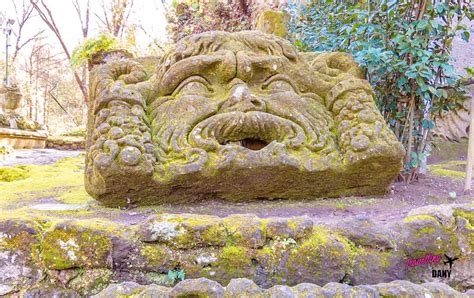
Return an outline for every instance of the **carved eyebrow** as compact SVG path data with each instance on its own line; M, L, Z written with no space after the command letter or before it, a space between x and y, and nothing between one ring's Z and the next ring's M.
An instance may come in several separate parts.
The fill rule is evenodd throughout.
M172 93L172 96L174 96L187 84L193 82L197 82L201 83L206 86L209 90L211 92L213 92L213 90L209 82L203 77L198 75L194 75L187 78L186 78L182 81L179 84Z
M292 81L287 75L281 74L278 74L271 76L265 80L261 87L264 89L268 87L268 85L275 81L284 81L291 85L291 87L296 91L294 92L299 92L299 88L298 90L295 85Z
M181 60L170 66L170 67L163 75L161 79L160 87L162 94L171 94L181 82L187 78L195 75L199 75L204 70L210 67L219 63L223 62L223 58L219 56L203 55L188 58Z

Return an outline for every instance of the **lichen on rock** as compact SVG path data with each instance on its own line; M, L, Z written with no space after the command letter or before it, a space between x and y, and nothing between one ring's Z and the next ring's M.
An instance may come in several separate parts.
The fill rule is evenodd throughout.
M49 269L58 269L58 270L78 267L89 268L94 267L111 268L111 262L109 258L112 247L111 239L103 232L67 223L62 223L53 227L45 233L41 241L41 258L45 265Z
M113 282L134 281L140 284L158 284L151 291L163 292L161 286L172 286L182 279L208 278L224 285L236 278L249 278L241 284L233 282L229 288L239 292L246 284L249 291L260 292L249 280L263 290L263 296L269 293L331 293L339 295L368 295L401 291L402 283L391 283L395 279L405 279L419 283L435 281L428 265L409 268L405 265L408 258L421 258L428 254L446 255L456 259L448 284L459 290L466 290L473 286L473 277L472 236L474 232L468 219L473 210L470 204L452 204L442 208L426 207L413 210L405 219L388 226L382 226L362 217L325 226L311 223L305 217L283 218L260 218L248 215L231 216L223 218L194 214L156 214L131 224L95 218L68 220L41 215L29 218L21 214L3 214L0 218L0 270L7 273L0 276L0 288L4 294L17 292L30 287L60 285L81 295L94 295ZM172 231L183 230L177 236L169 237L154 237L151 228L154 223L176 223ZM376 288L369 283L390 283ZM146 287L140 288L136 295L142 295ZM250 241L253 234L258 236L258 241ZM351 225L361 231L349 231ZM378 233L386 231L389 239ZM440 268L450 268L440 262ZM409 291L421 292L416 288Z

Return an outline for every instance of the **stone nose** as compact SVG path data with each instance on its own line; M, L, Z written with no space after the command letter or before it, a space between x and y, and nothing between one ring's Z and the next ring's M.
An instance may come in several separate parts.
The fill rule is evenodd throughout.
M221 107L221 112L229 112L238 111L242 112L253 111L266 111L266 105L264 101L253 94L246 84L239 84L233 87L228 97L225 101Z

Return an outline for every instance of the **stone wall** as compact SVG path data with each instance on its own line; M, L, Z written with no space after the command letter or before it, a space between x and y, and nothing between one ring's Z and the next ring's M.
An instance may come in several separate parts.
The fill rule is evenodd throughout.
M16 129L4 128L0 127L0 146L9 146L16 149L41 149L45 147L47 136L47 131L32 131Z
M252 215L234 215L223 218L213 216L182 214L160 214L128 223L93 218L85 220L54 220L40 214L37 218L23 218L18 214L1 214L0 223L0 272L8 272L0 276L0 294L13 293L36 286L50 286L69 289L81 295L95 294L114 282L132 281L142 284L172 285L177 280L169 279L170 272L183 272L187 279L206 277L226 286L232 279L244 277L254 281L260 288L269 288L276 285L294 286L301 283L310 283L322 286L333 281L354 285L385 283L396 280L409 280L416 283L439 281L446 283L460 291L474 289L474 205L443 205L439 207L429 206L414 210L403 220L387 226L377 225L368 218L359 217L328 226L316 225L306 217L284 218L259 218ZM449 277L433 278L432 270L451 270ZM447 256L455 260L451 269L445 263ZM440 256L439 262L425 260L431 256ZM425 263L411 266L417 262L424 259Z
M282 285L278 285L268 289L263 289L259 287L251 280L243 278L235 279L231 280L225 289L217 282L204 278L182 281L172 288L165 287L154 285L145 286L130 282L112 285L95 296L95 298L118 297L234 297L339 297L343 298L364 297L471 297L474 293L474 291L469 291L464 294L457 291L442 283L430 282L419 285L406 281L395 281L388 283L382 283L374 285L365 285L352 287L346 284L336 283L329 283L322 287L313 284L305 283L290 287Z
M61 136L56 136L54 137L49 137L46 141L46 148L49 148L61 150L84 150L85 148L85 141L84 137Z

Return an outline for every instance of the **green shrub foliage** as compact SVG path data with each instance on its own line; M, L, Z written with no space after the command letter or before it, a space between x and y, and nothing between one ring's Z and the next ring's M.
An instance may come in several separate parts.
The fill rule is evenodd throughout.
M349 1L321 0L305 5L290 3L288 9L291 16L290 31L292 41L303 51L344 51L353 54L357 62L366 69L366 75L376 92L379 109L399 139L407 149L404 174L408 180L416 176L419 166L426 158L430 132L434 127L433 119L442 112L455 108L461 101L465 92L461 79L450 62L451 45L457 33L467 42L473 29L462 23L462 19L474 19L474 6L468 1L408 1L380 0L356 3Z
M93 38L87 39L76 48L72 51L71 62L72 66L76 68L79 67L92 58L94 54L99 53L97 52L112 50L118 46L118 41L114 37L104 34L100 34L97 38Z

